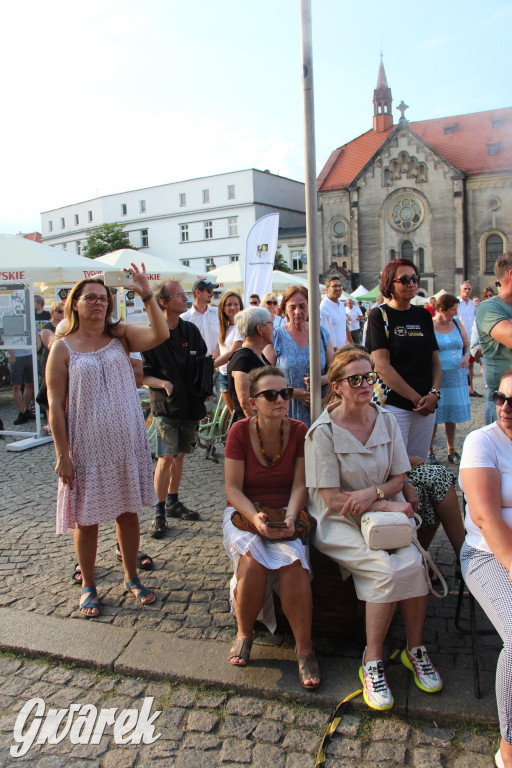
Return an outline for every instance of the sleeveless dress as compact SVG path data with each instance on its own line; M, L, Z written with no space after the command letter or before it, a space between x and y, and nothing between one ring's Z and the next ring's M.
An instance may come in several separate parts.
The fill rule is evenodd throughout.
M458 423L467 422L471 419L467 370L459 365L463 355L463 343L461 335L456 326L449 334L435 334L439 349L439 355L442 369L441 396L436 413L436 425L448 422Z
M77 528L77 524L90 525L114 519L124 512L138 513L143 506L156 504L157 500L153 485L152 460L142 412L135 384L134 373L122 343L114 337L104 348L93 352L83 353L73 351L64 340L70 356L67 419L69 448L75 474L72 490L59 479L57 501L57 534L70 532Z
M276 353L276 366L283 370L288 386L305 389L304 376L309 373L310 356L309 351L309 344L303 349L297 344L284 325L274 329L273 336L273 346ZM310 408L292 397L288 417L301 421L309 427L311 423ZM320 367L323 372L326 366L326 348L330 335L325 328L321 326L321 343L320 348L321 356Z

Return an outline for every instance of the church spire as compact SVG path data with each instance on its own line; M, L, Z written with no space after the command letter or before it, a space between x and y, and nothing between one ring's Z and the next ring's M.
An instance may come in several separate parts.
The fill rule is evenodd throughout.
M373 102L374 107L373 126L374 131L381 132L390 128L393 124L393 119L391 110L392 100L391 90L388 86L381 52L380 57L380 63L378 75L377 86L374 91Z

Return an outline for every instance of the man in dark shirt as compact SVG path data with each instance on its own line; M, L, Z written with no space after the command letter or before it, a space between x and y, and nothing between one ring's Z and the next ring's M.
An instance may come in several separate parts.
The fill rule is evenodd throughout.
M40 332L44 324L51 319L51 315L49 311L45 310L44 309L45 302L44 297L36 294L34 296L35 318L37 331Z
M164 536L167 525L165 516L194 520L200 518L198 513L185 507L177 498L183 469L184 455L192 453L196 445L199 421L205 416L206 411L203 399L196 397L192 392L197 356L206 355L206 345L195 325L179 318L187 309L187 297L179 283L170 281L160 284L154 295L165 316L169 326L169 339L158 347L143 353L144 367L144 384L149 386L151 411L154 418L157 441L157 463L154 480L156 492L159 500L149 534L155 539Z

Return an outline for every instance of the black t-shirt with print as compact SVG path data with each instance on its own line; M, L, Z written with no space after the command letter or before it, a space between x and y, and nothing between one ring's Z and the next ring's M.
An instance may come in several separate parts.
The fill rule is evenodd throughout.
M389 350L391 364L407 383L422 396L428 393L432 386L432 352L438 349L431 316L423 307L413 305L407 310L397 310L386 305L384 308L388 318L389 338L386 337L384 322L381 310L376 306L369 314L366 342L368 352L384 348ZM387 404L406 410L413 410L414 404L391 390L387 398Z

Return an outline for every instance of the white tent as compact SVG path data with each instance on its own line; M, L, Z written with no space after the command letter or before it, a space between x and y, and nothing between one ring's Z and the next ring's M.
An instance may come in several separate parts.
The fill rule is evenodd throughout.
M351 293L351 297L353 298L357 298L362 295L363 295L369 292L367 290L361 283L356 290Z
M102 265L109 265L118 269L129 268L132 262L139 266L144 263L150 283L157 283L165 279L175 278L182 284L185 289L190 289L196 280L204 275L197 274L192 270L179 263L168 261L155 256L147 251L138 251L126 248L118 250L97 258L93 261Z
M213 282L217 283L222 290L243 290L244 282L242 268L240 262L234 262L232 263L215 269L207 273L207 278ZM272 286L274 291L279 292L286 290L290 285L301 285L307 287L307 279L298 276L294 274L282 272L278 270L274 270L272 274Z
M42 244L21 237L8 234L0 234L0 280L29 281L50 283L59 285L73 283L86 277L91 277L100 272L112 270L108 265L97 265L93 260Z

